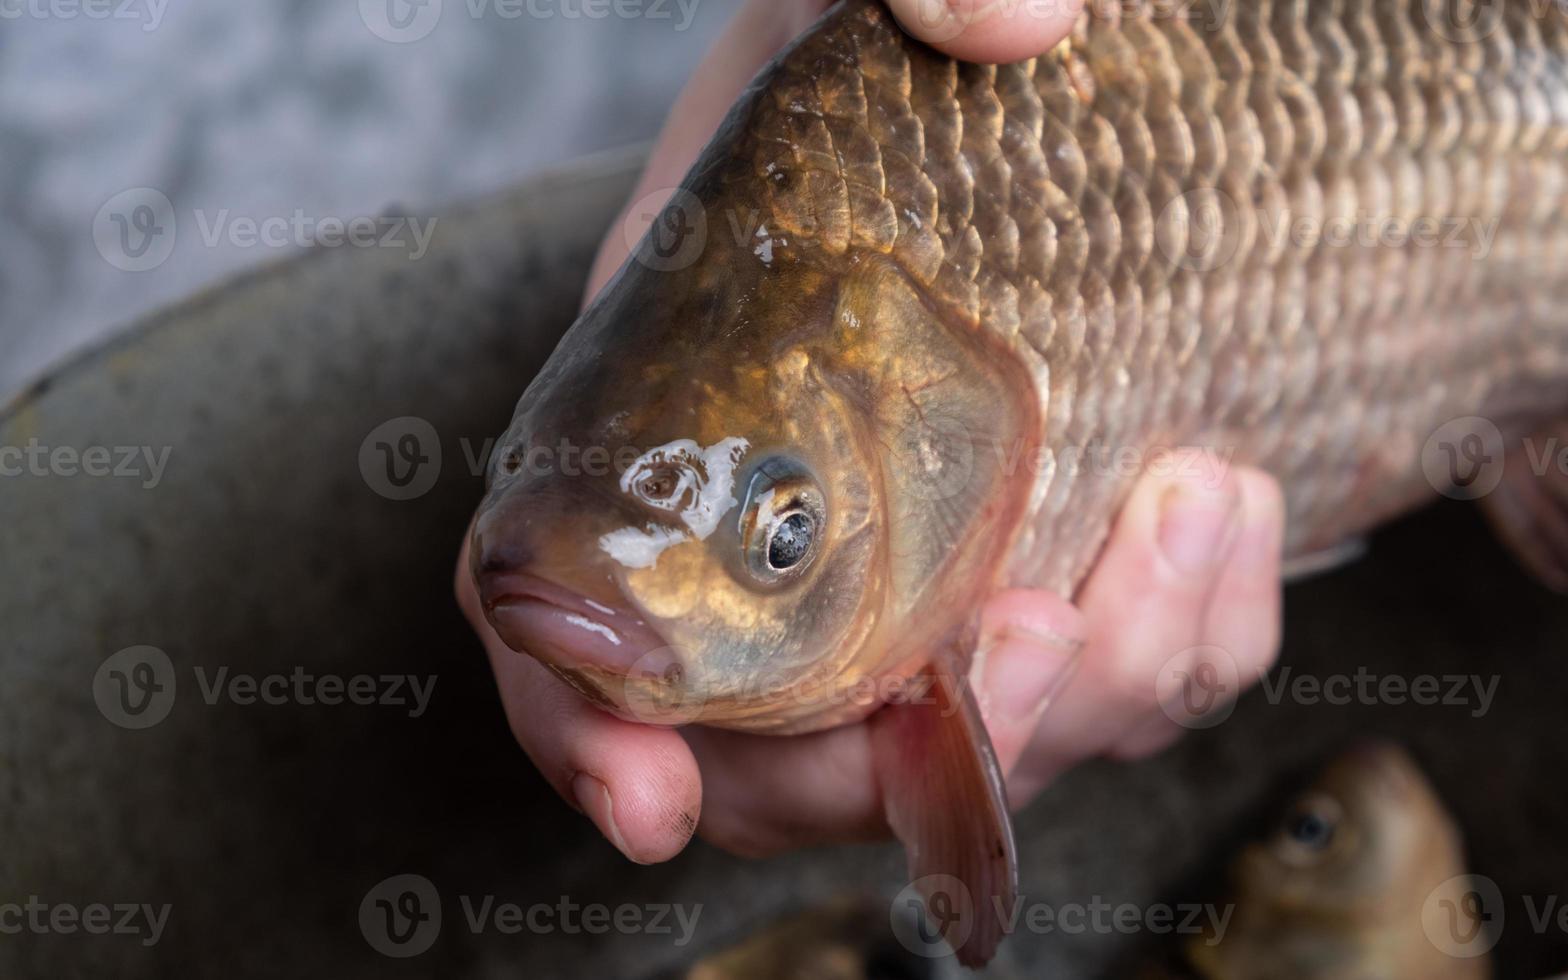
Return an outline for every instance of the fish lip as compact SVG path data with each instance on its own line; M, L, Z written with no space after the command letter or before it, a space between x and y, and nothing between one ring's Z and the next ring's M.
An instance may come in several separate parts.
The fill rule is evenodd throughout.
M508 647L530 655L551 666L572 672L591 671L626 676L635 670L659 672L667 665L659 662L661 650L665 659L674 659L659 634L628 609L598 603L569 588L528 572L484 573L480 577L481 604L488 621Z
M599 604L591 604L587 598L579 593L541 576L526 572L496 572L482 571L477 575L482 606L487 614L499 605L512 601L532 600L552 605L593 619L616 615L622 611Z

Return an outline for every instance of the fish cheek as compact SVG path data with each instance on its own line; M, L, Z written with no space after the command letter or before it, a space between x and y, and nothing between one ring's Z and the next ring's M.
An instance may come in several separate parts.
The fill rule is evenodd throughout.
M1003 553L1023 514L1029 487L1007 472L1005 460L1031 458L1038 438L1030 384L1016 360L976 331L948 323L893 263L877 258L861 262L840 289L832 339L840 365L863 384L882 476L890 579L895 614L932 606L932 600L956 603L962 610L994 586Z

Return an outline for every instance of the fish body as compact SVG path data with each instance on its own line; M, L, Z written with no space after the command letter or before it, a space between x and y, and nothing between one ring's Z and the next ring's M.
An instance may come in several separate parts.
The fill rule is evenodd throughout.
M1485 980L1492 975L1485 924L1466 919L1466 870L1460 830L1415 762L1403 749L1388 743L1366 743L1336 758L1289 806L1267 837L1247 845L1231 863L1227 927L1187 938L1167 965L1150 965L1140 976L1216 980Z
M1523 477L1520 452L1497 469L1503 445L1555 425L1568 401L1568 225L1568 14L1557 2L1472 4L1467 0L1283 0L1177 7L1134 1L1090 8L1050 54L1007 67L959 64L908 38L876 2L845 0L773 61L744 94L628 262L580 318L525 393L497 450L473 533L474 570L487 616L508 645L529 652L598 704L632 719L791 734L872 717L883 799L919 873L956 877L981 907L1014 887L1005 793L965 676L982 600L1006 585L1077 591L1136 476L1156 466L1253 464L1278 476L1287 495L1289 555L1309 559L1447 487L1497 475L1488 503L1504 534L1547 579L1568 584L1561 506ZM999 936L994 925L979 928L965 959L983 961Z

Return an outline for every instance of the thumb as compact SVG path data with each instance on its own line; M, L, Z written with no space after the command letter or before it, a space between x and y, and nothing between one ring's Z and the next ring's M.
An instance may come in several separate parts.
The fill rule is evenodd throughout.
M1050 592L1018 589L1002 592L988 602L982 614L980 639L971 676L977 685L981 712L1004 774L1011 770L1030 741L1042 715L1074 673L1087 629L1082 614L1065 599Z
M991 64L1008 63L1043 54L1067 35L1083 5L1082 0L1055 0L1045 3L1023 3L1016 0L887 0L893 15L907 33L960 60Z

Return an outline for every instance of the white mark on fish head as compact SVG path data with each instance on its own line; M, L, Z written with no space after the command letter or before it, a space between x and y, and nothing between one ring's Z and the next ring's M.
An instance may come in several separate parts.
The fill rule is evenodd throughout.
M734 495L736 467L751 445L742 437L727 437L704 449L692 439L679 439L645 452L621 475L620 490L650 507L675 513L687 531L655 525L622 528L600 536L600 548L627 568L653 568L661 552L688 539L704 540L716 530L724 514L739 505ZM649 478L656 478L655 489L649 489Z
M646 528L626 527L602 535L599 540L600 548L612 558L627 568L654 568L660 554L666 549L685 540L686 536L683 532L650 524Z
M768 232L765 224L760 224L754 235L761 241L753 247L753 253L760 258L764 266L771 266L773 259L774 239Z

